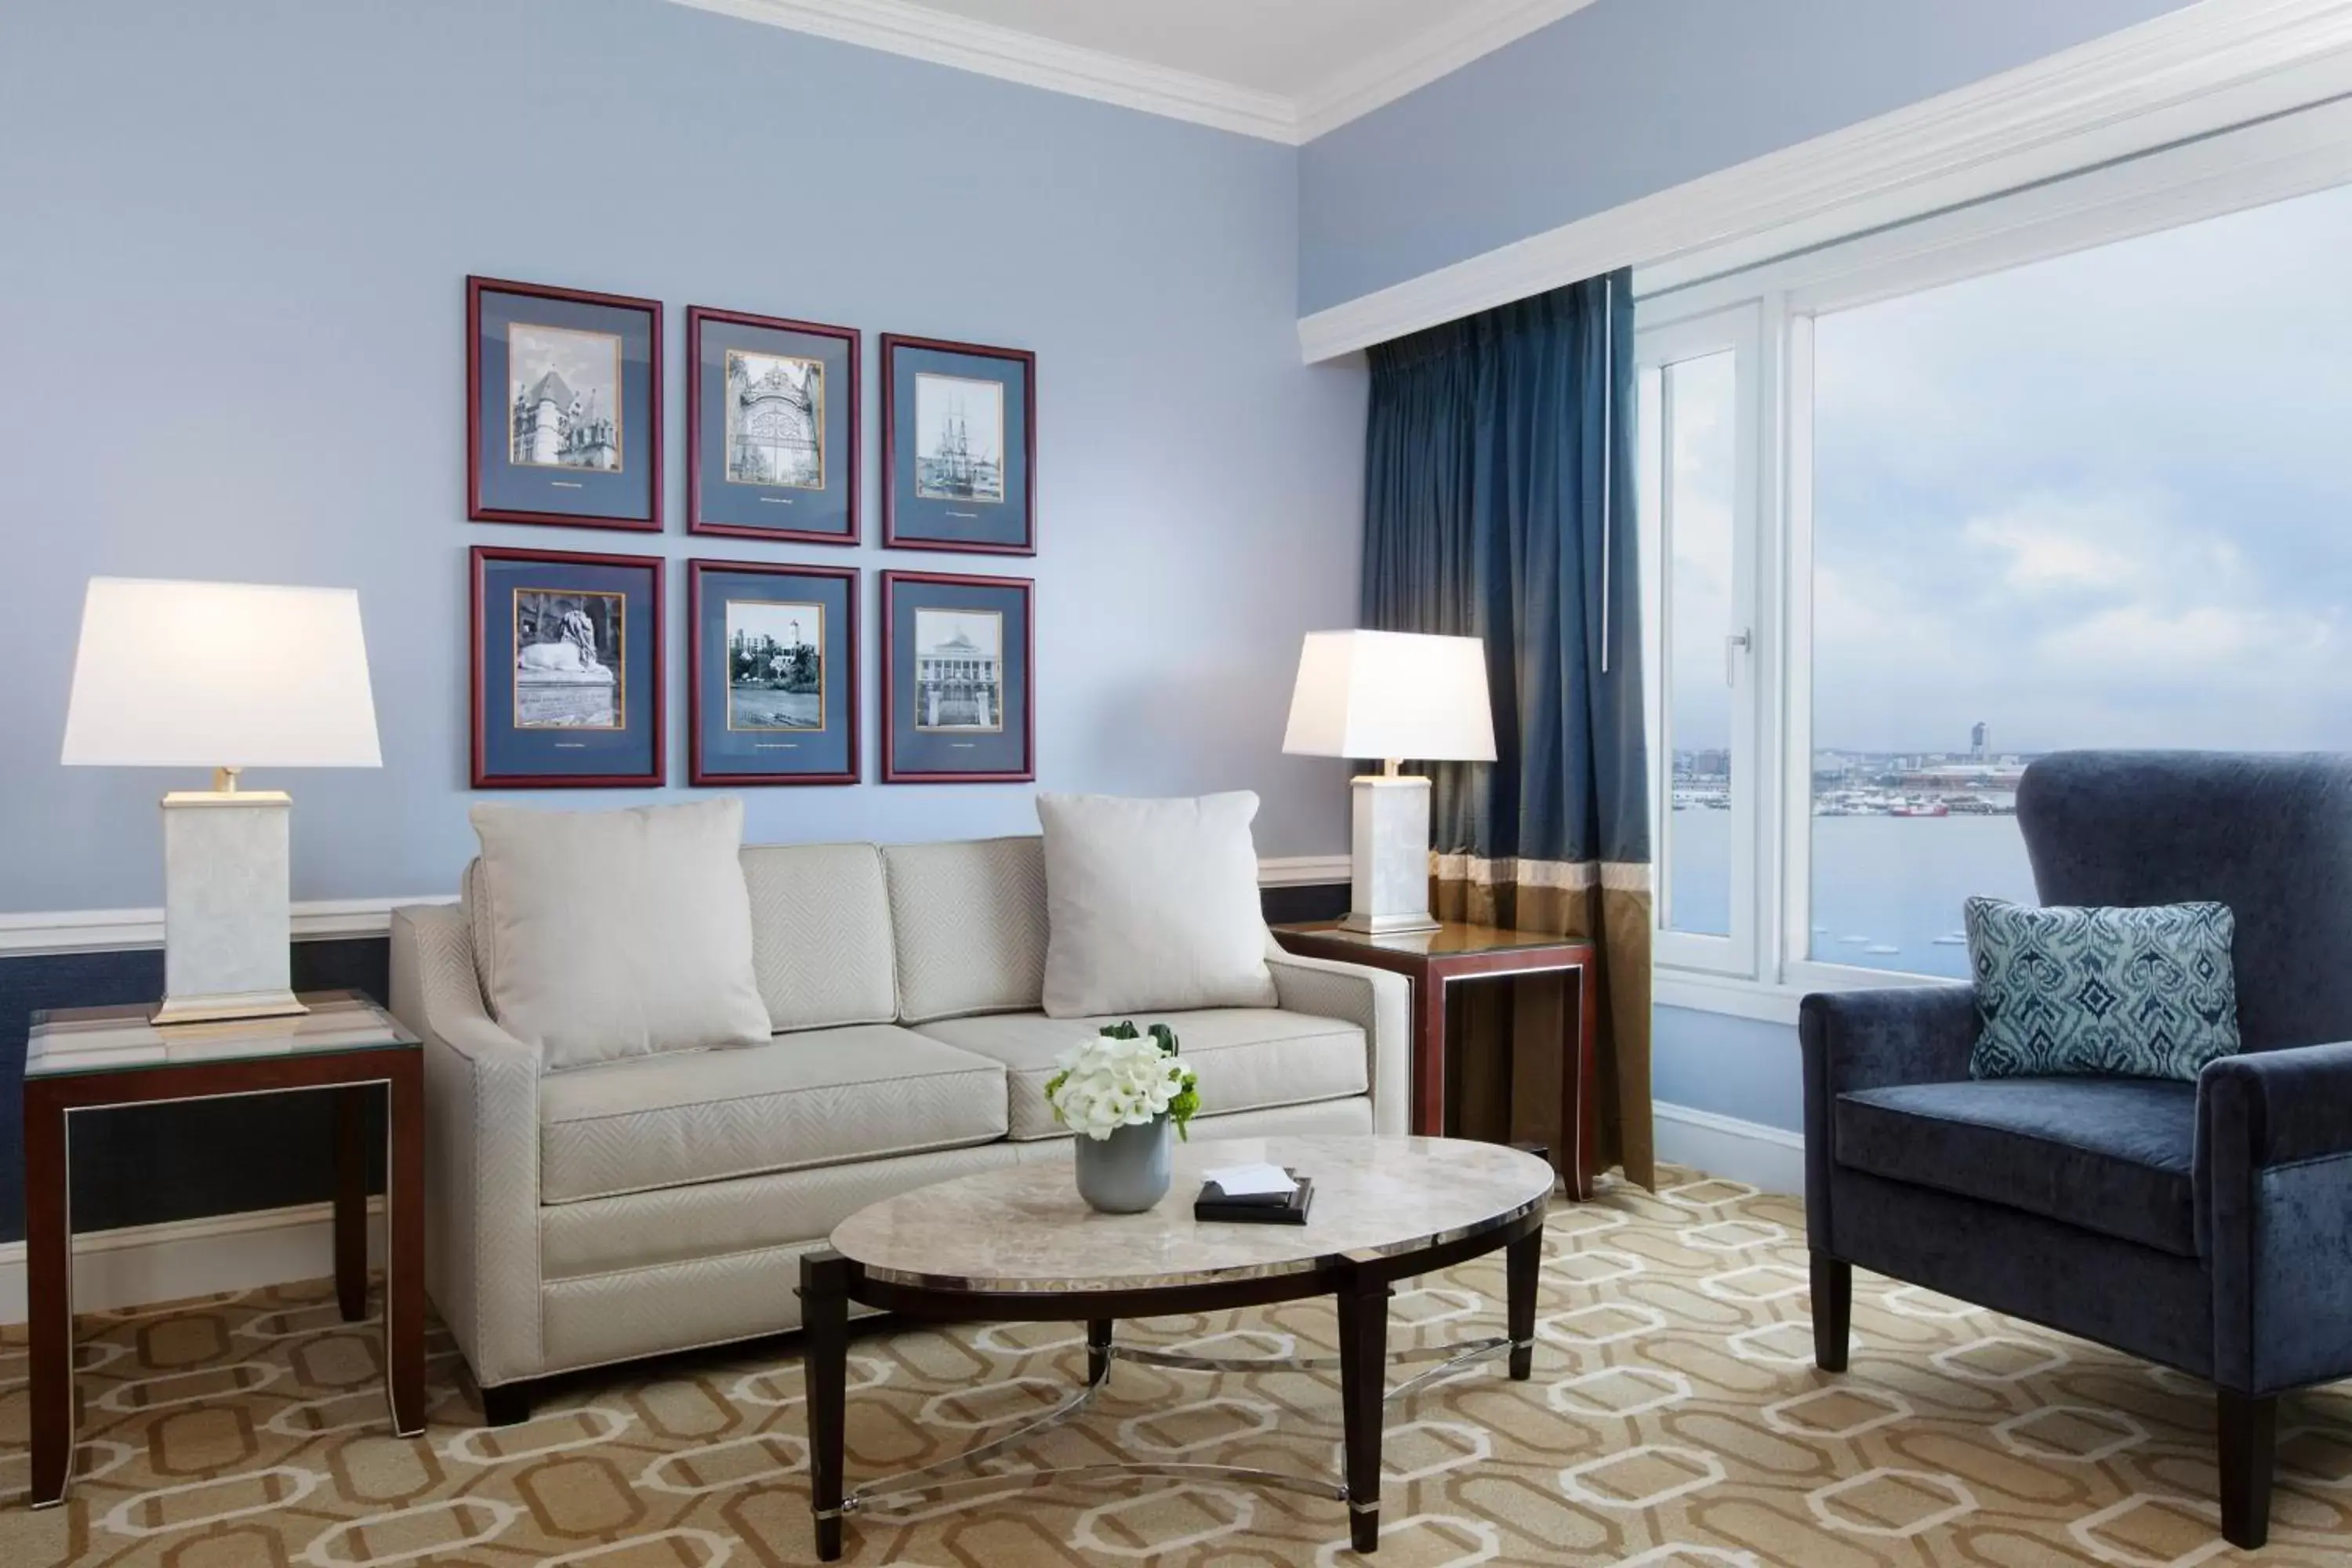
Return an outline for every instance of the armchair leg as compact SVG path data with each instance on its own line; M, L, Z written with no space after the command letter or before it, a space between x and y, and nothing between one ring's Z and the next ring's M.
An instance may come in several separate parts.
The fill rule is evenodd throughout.
M1817 1368L1825 1372L1843 1372L1848 1368L1852 1297L1852 1264L1815 1249L1811 1255L1811 1299Z
M527 1423L531 1419L534 1384L527 1380L480 1388L486 1426L493 1427L511 1426Z
M2261 1548L2266 1542L2273 1469L2276 1396L2253 1396L2220 1388L2217 1392L2217 1431L2222 1534L2231 1544L2248 1551Z

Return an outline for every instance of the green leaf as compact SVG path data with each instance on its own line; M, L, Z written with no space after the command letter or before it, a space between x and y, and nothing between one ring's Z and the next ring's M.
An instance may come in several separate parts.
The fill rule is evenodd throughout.
M1139 1037L1139 1031L1131 1020L1124 1020L1117 1024L1104 1026L1099 1032L1100 1036L1109 1038L1126 1040Z
M1177 1037L1170 1026L1163 1023L1156 1023L1150 1027L1150 1036L1158 1045L1163 1055L1173 1056L1179 1054L1179 1045Z

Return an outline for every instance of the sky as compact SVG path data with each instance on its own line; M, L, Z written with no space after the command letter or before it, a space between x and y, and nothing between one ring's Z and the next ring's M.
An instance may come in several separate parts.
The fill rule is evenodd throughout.
M2317 194L1821 318L1816 324L1815 749L1964 750L1972 722L1989 721L1996 751L2032 752L2071 745L2164 745L2260 749L2352 748L2352 187ZM1678 372L1675 403L1676 563L1670 657L1679 748L1722 744L1727 731L1720 638L1729 621L1729 377Z

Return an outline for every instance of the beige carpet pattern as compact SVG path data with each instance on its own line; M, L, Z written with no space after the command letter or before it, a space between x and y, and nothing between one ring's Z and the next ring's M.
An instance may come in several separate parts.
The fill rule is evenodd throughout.
M2095 1563L2133 1568L2255 1562L2288 1568L2352 1563L2352 1386L2300 1396L2284 1406L2273 1547L2249 1557L2218 1541L2207 1394L2191 1382L2073 1340L1865 1275L1858 1281L1853 1371L1832 1379L1811 1370L1801 1206L1727 1182L1670 1171L1658 1195L1614 1185L1591 1205L1556 1206L1548 1232L1535 1381L1514 1385L1490 1363L1390 1408L1381 1562L1401 1568L1487 1563L1737 1568ZM433 1334L429 1437L407 1443L388 1435L374 1328L340 1323L326 1282L81 1320L81 1447L70 1504L38 1515L26 1511L22 1329L0 1347L0 1563L315 1568L389 1563L710 1568L810 1563L800 1374L790 1341L570 1383L528 1426L486 1431L446 1332ZM1192 1568L1331 1563L1349 1559L1340 1504L1221 1482L995 1488L854 1518L845 1562L919 1567L1152 1563ZM1075 1329L1053 1325L885 1332L853 1345L848 1432L853 1482L939 1458L1048 1405L1083 1373ZM1120 1363L1092 1413L1034 1441L1026 1458L1065 1464L1133 1455L1285 1468L1330 1468L1338 1458L1336 1389L1310 1373L1201 1374ZM1312 1303L1121 1327L1135 1338L1219 1354L1327 1352L1336 1339L1328 1306ZM1392 1344L1499 1332L1500 1255L1400 1291Z

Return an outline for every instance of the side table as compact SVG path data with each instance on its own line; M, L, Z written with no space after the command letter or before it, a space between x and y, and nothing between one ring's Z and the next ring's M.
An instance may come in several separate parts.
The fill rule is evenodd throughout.
M72 1268L68 1164L71 1120L76 1113L138 1104L323 1089L335 1095L334 1258L339 1308L346 1321L365 1316L367 1296L365 1096L377 1084L387 1089L387 1261L383 1323L388 1390L394 1430L405 1437L424 1431L423 1125L421 1053L416 1038L359 993L341 991L304 994L309 1013L295 1016L155 1026L145 1005L63 1009L33 1014L23 1089L32 1455L30 1503L38 1509L65 1500L74 1447Z
M1597 1026L1596 946L1585 940L1460 922L1445 922L1434 931L1376 935L1346 930L1330 921L1274 925L1273 936L1287 952L1389 970L1407 976L1412 992L1411 1131L1423 1136L1444 1137L1447 1039L1447 987L1454 982L1557 973L1572 973L1577 993L1562 1040L1561 1114L1557 1165L1571 1197L1590 1198L1595 1175L1597 1132L1594 1083Z

